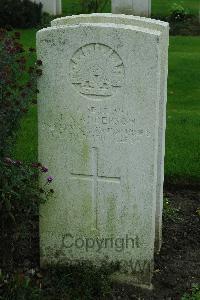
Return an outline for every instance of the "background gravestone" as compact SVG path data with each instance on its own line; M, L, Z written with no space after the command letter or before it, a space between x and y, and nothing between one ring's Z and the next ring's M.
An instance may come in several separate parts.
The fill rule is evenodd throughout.
M34 0L34 2L38 3L42 3L43 7L43 12L50 13L48 14L54 15L58 15L62 14L62 0Z
M159 31L131 26L111 24L90 24L54 27L41 30L37 35L37 43L38 59L43 60L43 75L39 81L39 161L49 167L51 173L55 175L54 184L54 197L41 208L40 231L41 261L42 265L88 260L98 264L105 259L109 262L120 262L121 269L116 279L137 284L150 286L152 273L154 250L157 170L158 133L159 115L161 55L160 51L161 35Z
M69 16L61 18L56 19L51 22L52 26L71 25L79 23L86 23L90 22L99 23L115 23L127 25L140 26L146 28L150 28L154 30L160 31L161 35L160 52L161 50L161 80L159 108L158 149L157 187L156 215L155 221L156 225L155 232L155 251L159 252L162 242L162 221L163 199L163 192L164 170L165 141L166 117L167 89L168 63L169 30L169 24L158 20L155 20L134 16L116 15L110 14L88 14L90 15Z
M151 0L112 0L112 13L121 14L129 14L139 16L144 16L149 17L151 14Z

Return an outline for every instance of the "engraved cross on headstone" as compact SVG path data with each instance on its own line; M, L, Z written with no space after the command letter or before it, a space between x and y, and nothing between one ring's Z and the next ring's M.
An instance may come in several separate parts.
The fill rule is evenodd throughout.
M96 229L98 220L97 215L98 217L98 207L97 203L98 199L98 183L100 182L104 182L117 184L121 184L121 178L119 177L115 177L101 176L99 175L98 162L99 158L98 157L98 149L96 148L92 148L92 170L91 174L87 175L78 173L71 173L71 179L80 180L84 180L88 181L88 180L92 182L92 195L93 203L95 203L96 221Z

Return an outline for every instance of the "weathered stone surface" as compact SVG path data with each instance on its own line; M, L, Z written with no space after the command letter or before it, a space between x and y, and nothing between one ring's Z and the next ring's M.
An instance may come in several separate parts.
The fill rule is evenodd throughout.
M128 25L106 24L96 24L92 23L48 28L40 31L37 35L37 45L38 59L43 60L43 74L39 81L39 159L41 163L48 166L51 173L55 178L53 183L54 197L41 208L40 232L41 242L41 264L70 262L89 260L98 265L102 260L121 263L120 273L117 278L137 284L150 285L153 265L155 230L158 136L160 89L161 55L160 51L161 35L159 31Z
M149 17L151 14L151 0L112 0L112 13L117 14L125 14L132 15Z
M82 15L65 17L56 19L51 22L52 26L68 25L72 25L82 23L109 23L113 23L120 24L137 26L154 30L160 31L161 37L160 49L161 57L161 71L160 69L161 78L160 82L161 84L160 91L159 112L158 153L157 185L156 217L155 220L156 224L155 245L155 251L159 252L162 242L162 221L163 199L163 192L164 170L165 141L166 117L167 89L168 63L168 56L169 34L169 24L158 20L154 20L140 17L132 16L119 15L107 14L91 14L89 15Z
M62 14L62 0L32 0L37 3L42 3L43 7L43 11L48 13L52 15L57 15Z

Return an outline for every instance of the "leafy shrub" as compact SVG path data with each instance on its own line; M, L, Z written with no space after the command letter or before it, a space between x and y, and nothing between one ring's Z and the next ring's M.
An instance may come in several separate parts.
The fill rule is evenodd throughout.
M177 209L173 208L169 200L167 199L169 198L164 198L163 212L163 216L164 220L169 220L175 222L177 222L181 220L180 216L179 215L179 209Z
M182 296L181 300L200 300L200 285L196 284L194 284L191 289L189 293L185 293L183 297Z
M108 2L108 0L81 0L81 5L83 14L84 13L90 13L95 12L93 13L101 12L103 11L105 7Z
M30 28L35 26L40 23L42 15L42 6L41 4L37 4L29 0L1 0L0 3L0 27L11 26L17 28Z
M31 101L35 102L36 90L36 82L37 72L39 75L41 71L34 66L30 67L28 65L27 56L25 56L25 51L19 42L20 34L16 32L14 34L3 29L0 29L0 117L1 121L0 126L0 157L6 156L8 145L8 138L12 138L15 132L18 127L20 118L26 112ZM29 56L32 56L34 49L30 49Z
M41 296L41 292L40 289L33 285L29 277L25 277L24 274L16 274L12 276L4 275L5 274L0 274L0 283L1 289L0 296L0 300L37 300L41 299L40 294Z
M45 189L38 186L38 173L44 173L46 180L45 186L50 184L53 179L51 176L47 176L48 169L40 164L39 163L25 164L20 161L15 161L5 157L4 161L0 161L0 236L1 244L5 246L0 248L0 263L1 265L11 269L16 265L23 264L24 255L29 255L27 251L30 251L30 245L26 242L31 240L31 236L32 232L37 230L38 218L39 213L38 212L39 205L45 202L53 190L45 187Z
M5 247L0 247L0 264L13 266L16 257L20 258L23 254L23 249L26 245L21 247L20 242L27 239L31 230L32 230L37 222L39 205L45 201L52 190L46 192L38 186L38 182L37 178L39 172L47 173L48 169L40 164L36 163L31 165L14 160L7 157L11 151L11 147L15 139L15 134L20 124L20 120L27 111L31 102L36 103L36 78L42 74L42 70L38 67L43 63L40 61L33 65L31 64L29 58L33 56L34 49L29 49L28 56L19 41L20 34L7 31L4 29L0 29L0 129L0 238L1 244ZM46 184L52 182L52 177L48 177Z
M39 27L38 28L38 29L42 29L46 27L51 27L51 21L55 19L55 16L53 15L47 14L49 13L44 12L42 16L41 23Z
M173 3L173 5L172 5L170 14L168 18L169 22L181 22L186 21L189 17L190 19L191 15L187 9L185 9L183 5L181 4L183 3Z
M24 164L20 161L14 161L9 158L5 158L3 162L0 162L0 176L1 180L0 185L0 196L1 224L1 228L4 224L11 223L16 224L21 222L21 217L23 214L23 220L27 219L28 220L30 216L38 213L38 205L44 202L48 195L46 193L44 189L38 188L38 184L36 180L35 180L38 176L38 171L44 173L48 173L48 168L44 167L39 163L28 164ZM52 177L48 176L46 184L51 183Z
M48 273L45 277L45 281L43 283L46 288L44 295L48 297L48 299L57 299L58 295L59 295L61 299L85 299L89 300L96 299L110 299L112 287L110 276L114 272L118 270L117 266L114 264L108 264L108 262L102 263L102 265L98 267L89 262L80 262L76 264L65 264L65 266L56 266L56 268L50 267L48 269ZM45 295L46 290L48 294Z

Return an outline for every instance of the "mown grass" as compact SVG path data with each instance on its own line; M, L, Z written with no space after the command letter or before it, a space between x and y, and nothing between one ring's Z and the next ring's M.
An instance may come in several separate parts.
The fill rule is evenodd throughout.
M170 37L169 62L168 98L167 123L166 148L165 173L167 177L172 177L189 179L200 178L200 108L199 104L200 92L200 86L199 82L200 74L200 37Z
M152 0L152 14L155 15L162 16L166 16L170 13L172 6L174 3L181 4L185 9L189 10L192 14L199 15L200 5L200 4L199 0ZM63 13L65 14L80 13L80 0L62 0L63 2ZM106 5L105 12L110 12L111 10L111 0L108 0L108 4Z
M174 180L196 180L200 179L200 112L199 106L200 90L199 80L200 76L200 37L179 37L170 37L169 62L168 100L167 115L166 152L165 167L165 176ZM14 152L16 158L28 161L33 161L37 160L37 107L32 107L22 122L21 128L18 133L17 143ZM35 30L24 30L22 36L22 40L26 48L35 45Z

